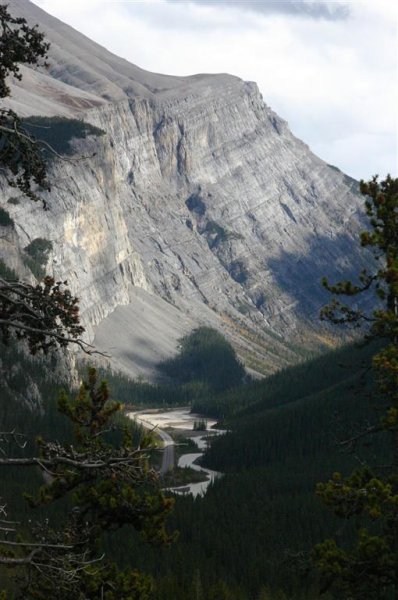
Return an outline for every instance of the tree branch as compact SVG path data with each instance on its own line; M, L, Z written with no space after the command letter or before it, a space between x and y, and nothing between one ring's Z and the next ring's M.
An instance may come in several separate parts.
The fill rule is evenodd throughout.
M68 337L57 333L53 330L48 330L31 327L21 323L4 319L0 319L0 326L3 325L20 330L26 331L27 332L40 334L56 340L65 344L70 344L70 343L78 345L86 354L90 355L97 354L109 358L109 355L103 352L97 350L90 344L80 339Z
M385 429L382 425L378 425L376 426L372 426L365 429L359 433L353 436L352 437L340 442L341 447L342 446L352 446L356 442L362 438L367 436L368 435L372 435L379 432L384 430Z
M24 557L20 558L9 557L1 556L0 554L0 564L2 564L12 566L17 566L29 564L32 564L34 557L40 552L40 548L36 548L28 555Z
M31 144L36 145L41 145L45 147L55 156L59 159L67 162L75 164L82 160L93 158L95 154L84 156L80 156L77 158L72 158L64 156L58 153L50 144L43 140L33 138L26 134L22 131L16 128L16 123L14 123L14 129L8 128L4 126L0 125L0 131L4 131L5 133L9 133L26 140Z
M55 467L61 465L67 465L82 470L88 470L116 467L117 466L134 466L138 457L134 456L138 453L143 453L148 451L146 450L139 450L134 450L133 455L125 457L110 457L109 459L105 460L90 461L78 460L63 456L56 456L52 458L40 458L36 457L24 458L0 458L0 466L36 466Z

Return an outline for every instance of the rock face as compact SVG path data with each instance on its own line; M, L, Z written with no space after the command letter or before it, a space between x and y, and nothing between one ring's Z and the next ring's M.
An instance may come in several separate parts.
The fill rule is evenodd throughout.
M10 104L22 113L77 116L105 131L105 135L75 142L75 156L96 155L83 160L52 162L51 175L54 182L47 212L21 197L20 203L4 204L11 193L3 186L2 203L12 215L21 248L39 236L53 241L53 251L46 270L67 281L81 299L83 319L92 340L96 327L106 318L110 319L102 345L121 345L120 333L112 340L112 312L120 305L131 306L134 316L135 288L140 288L143 294L174 306L176 332L203 322L219 328L233 341L243 359L256 371L264 357L270 371L300 358L302 348L313 348L331 339L326 329L322 334L317 314L325 299L319 280L325 274L334 279L358 270L357 235L361 228L359 212L362 202L356 193L353 181L315 156L305 144L293 136L286 123L265 104L255 84L227 75L201 75L184 78L150 74L111 54L82 35L25 1L13 0L12 10L39 24L51 42L49 71L25 69L22 83L14 86ZM148 329L146 343L153 343L155 332Z

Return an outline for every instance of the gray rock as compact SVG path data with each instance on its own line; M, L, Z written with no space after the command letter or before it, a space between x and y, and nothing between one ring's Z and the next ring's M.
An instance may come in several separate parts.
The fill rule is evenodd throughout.
M104 130L107 135L74 143L77 156L96 152L95 157L71 162L56 161L51 168L52 187L48 213L27 200L7 207L15 222L20 245L24 247L37 236L53 241L52 271L57 278L66 279L80 298L83 320L91 340L98 325L108 318L106 329L107 346L125 347L117 316L113 330L112 314L118 306L134 304L134 287L156 298L156 302L175 307L166 328L175 327L175 340L186 331L186 323L214 325L229 337L248 366L255 370L270 371L300 359L305 351L336 342L331 331L320 326L318 312L326 298L319 281L324 274L336 279L350 275L362 265L357 239L361 224L360 209L362 202L355 190L355 182L322 161L291 133L287 124L265 104L255 84L229 75L199 75L191 77L172 77L149 73L115 56L25 0L14 0L11 9L39 24L51 42L49 71L25 69L22 83L14 86L11 104L24 113L76 115ZM166 347L160 359L176 349L176 342ZM39 102L45 88L46 102Z

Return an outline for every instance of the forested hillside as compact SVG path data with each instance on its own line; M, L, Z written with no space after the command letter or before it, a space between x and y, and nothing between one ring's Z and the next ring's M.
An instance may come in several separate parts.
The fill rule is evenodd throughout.
M206 464L226 474L208 492L204 498L178 497L168 529L179 531L179 539L168 548L151 550L137 539L133 542L119 535L117 544L111 541L108 552L122 563L134 557L134 564L153 575L156 582L156 597L160 600L185 600L190 597L208 600L260 600L318 598L309 553L314 543L336 532L340 538L348 539L353 528L334 520L314 494L315 483L327 479L335 469L347 473L360 461L382 459L376 437L371 447L357 447L354 453L347 452L338 444L356 428L376 418L369 395L370 387L365 371L375 348L354 346L328 354L259 382L236 387L220 396L225 406L230 402L230 417L222 422L231 432L214 440L206 456ZM60 382L45 383L45 367L11 350L3 353L3 369L12 373L12 364L20 364L25 379L16 377L3 381L2 394L8 408L2 412L1 430L29 431L30 444L38 434L62 440L70 436L68 422L54 410ZM21 499L22 492L40 485L39 472L28 476L24 471L3 469L2 478L17 517L28 517L28 509ZM29 408L14 400L19 391L27 390L30 372L38 373L43 372L38 392L45 399L45 413L33 416ZM134 384L129 392L128 382L113 375L115 389L124 389L123 395L113 394L117 400L133 397ZM209 412L220 410L208 404ZM51 509L56 516L58 507Z
M349 345L347 348L334 351L313 358L295 366L282 370L264 380L249 382L245 387L237 386L231 390L203 395L194 402L192 410L222 419L227 419L235 415L242 417L246 415L257 414L263 410L288 403L295 400L318 392L345 380L350 377L357 371L361 353L352 355L352 349Z
M382 452L376 435L371 445L369 440L351 450L340 443L360 427L378 419L366 371L375 348L351 346L285 371L262 382L236 389L222 396L226 405L230 394L235 414L223 422L231 432L215 440L206 456L206 464L225 473L224 477L216 482L203 498L178 497L171 523L180 533L179 541L166 551L150 553L145 547L123 549L122 556L134 551L143 568L156 572L159 600L182 600L188 598L247 600L320 598L309 556L314 544L329 536L348 541L353 533L354 525L339 521L331 515L315 495L315 483L326 480L336 469L347 474L356 465L383 461ZM250 395L251 405L237 401Z

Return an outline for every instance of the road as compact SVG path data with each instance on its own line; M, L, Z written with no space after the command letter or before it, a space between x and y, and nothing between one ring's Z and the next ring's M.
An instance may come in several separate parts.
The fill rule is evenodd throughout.
M133 412L128 415L140 422L143 426L153 431L157 432L163 443L162 463L158 471L160 475L164 475L175 466L175 444L171 436L162 429L159 429L159 424L163 427L170 425L182 431L191 429L194 422L198 417L197 415L191 415L188 408L183 408L178 410L168 411L164 414L161 411L153 414L153 421L152 415L145 411ZM203 451L207 447L206 438L207 435L224 433L223 431L213 429L193 438L198 447L199 452L183 454L178 461L178 467L190 467L195 470L204 472L207 476L207 480L183 485L168 489L175 493L185 494L190 492L194 497L199 495L203 496L206 492L208 486L222 474L197 465L195 461L203 455ZM190 419L187 421L185 413L189 414ZM183 410L185 414L177 414L182 411ZM172 418L164 418L166 415Z
M159 473L162 475L166 474L170 469L174 468L175 452L174 446L174 442L170 435L162 430L156 429L164 443L164 448L162 458L162 464Z
M159 474L162 475L166 474L170 469L174 468L175 455L174 442L172 438L169 434L162 430L156 427L155 431L158 433L163 442L163 447L162 462L161 466L159 470ZM154 425L148 421L141 418L139 414L135 413L133 417L141 423L145 427L151 430L154 430Z

